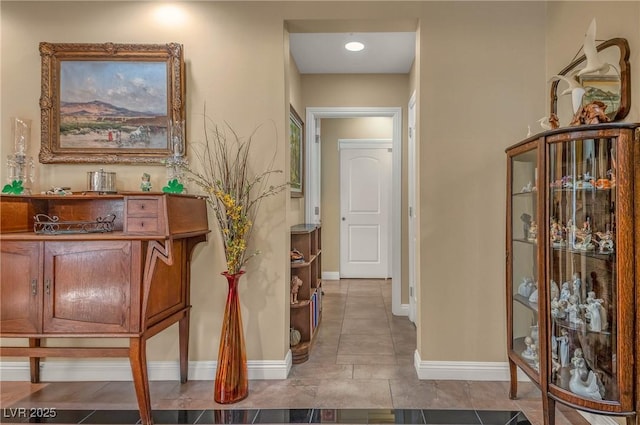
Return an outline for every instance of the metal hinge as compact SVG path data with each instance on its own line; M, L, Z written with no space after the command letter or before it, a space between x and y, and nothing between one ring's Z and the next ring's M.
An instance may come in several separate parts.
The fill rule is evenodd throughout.
M317 205L314 209L314 211L315 215L319 215L319 208Z
M413 297L413 286L411 286L409 287L410 293L410 297Z
M318 144L320 143L320 136L321 135L317 134L315 136L315 143Z

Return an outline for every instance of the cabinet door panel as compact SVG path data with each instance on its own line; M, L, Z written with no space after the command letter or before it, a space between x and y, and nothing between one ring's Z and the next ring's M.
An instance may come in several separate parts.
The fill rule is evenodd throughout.
M132 263L132 247L130 241L92 241L83 243L69 242L53 242L45 244L45 274L44 287L45 293L44 326L45 332L128 332L130 327L131 288L132 283L131 270L135 268Z
M11 242L7 241L1 244L0 302L1 328L2 333L24 332L36 333L41 332L42 324L41 308L42 304L42 270L40 266L41 252L41 242Z
M509 357L529 375L534 382L540 383L540 336L538 295L539 287L539 260L538 227L539 223L538 210L539 201L538 182L538 155L537 141L524 146L521 150L509 154L508 171L509 175L508 202L508 229L507 248L508 252L507 275L508 311Z
M550 392L581 406L614 411L631 409L631 381L626 376L625 363L632 364L631 346L627 343L633 338L629 324L622 320L633 308L632 296L633 276L629 267L623 265L632 263L633 245L629 236L632 216L628 174L630 153L617 137L580 137L565 139L549 145L549 190L548 195L550 236L548 240L550 285L558 288L557 295L550 299L551 347L550 357L554 360L549 374Z

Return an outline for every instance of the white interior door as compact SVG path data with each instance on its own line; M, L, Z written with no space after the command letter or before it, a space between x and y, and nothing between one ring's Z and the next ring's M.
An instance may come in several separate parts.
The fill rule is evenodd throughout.
M390 202L391 163L392 157L391 143L358 141L354 143L340 143L340 196L341 202L340 259L340 276L346 278L386 278L390 276L389 264Z
M417 218L416 203L416 183L417 179L416 172L417 153L415 132L416 112L415 91L410 98L408 109L408 212L408 264L409 308L409 319L416 324L416 307L417 303L416 278L416 269L417 265L416 258L417 230L416 222Z

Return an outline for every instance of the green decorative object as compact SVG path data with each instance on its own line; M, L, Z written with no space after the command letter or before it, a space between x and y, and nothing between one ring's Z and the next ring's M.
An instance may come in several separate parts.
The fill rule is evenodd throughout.
M184 189L184 185L177 180L179 179L173 179L169 181L168 182L167 186L163 187L162 190L165 193L182 193Z
M2 192L4 194L8 194L19 195L23 193L24 191L23 182L20 180L14 180L11 184L7 184L3 187Z

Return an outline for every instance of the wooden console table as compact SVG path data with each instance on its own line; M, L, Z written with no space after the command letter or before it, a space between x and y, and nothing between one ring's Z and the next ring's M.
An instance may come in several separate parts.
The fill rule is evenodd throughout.
M39 382L39 360L43 357L129 357L142 424L152 424L146 357L146 340L175 323L179 322L180 379L186 383L188 366L190 259L194 247L205 240L208 232L206 199L185 195L137 192L105 195L94 194L58 196L0 196L0 257L2 265L0 283L0 337L28 338L28 347L0 347L0 356L29 356L31 381ZM113 348L46 347L42 340L56 337L129 338L129 347ZM111 214L115 215L109 231L103 233L100 222ZM39 226L39 221L52 222L55 215L60 221L49 226Z

